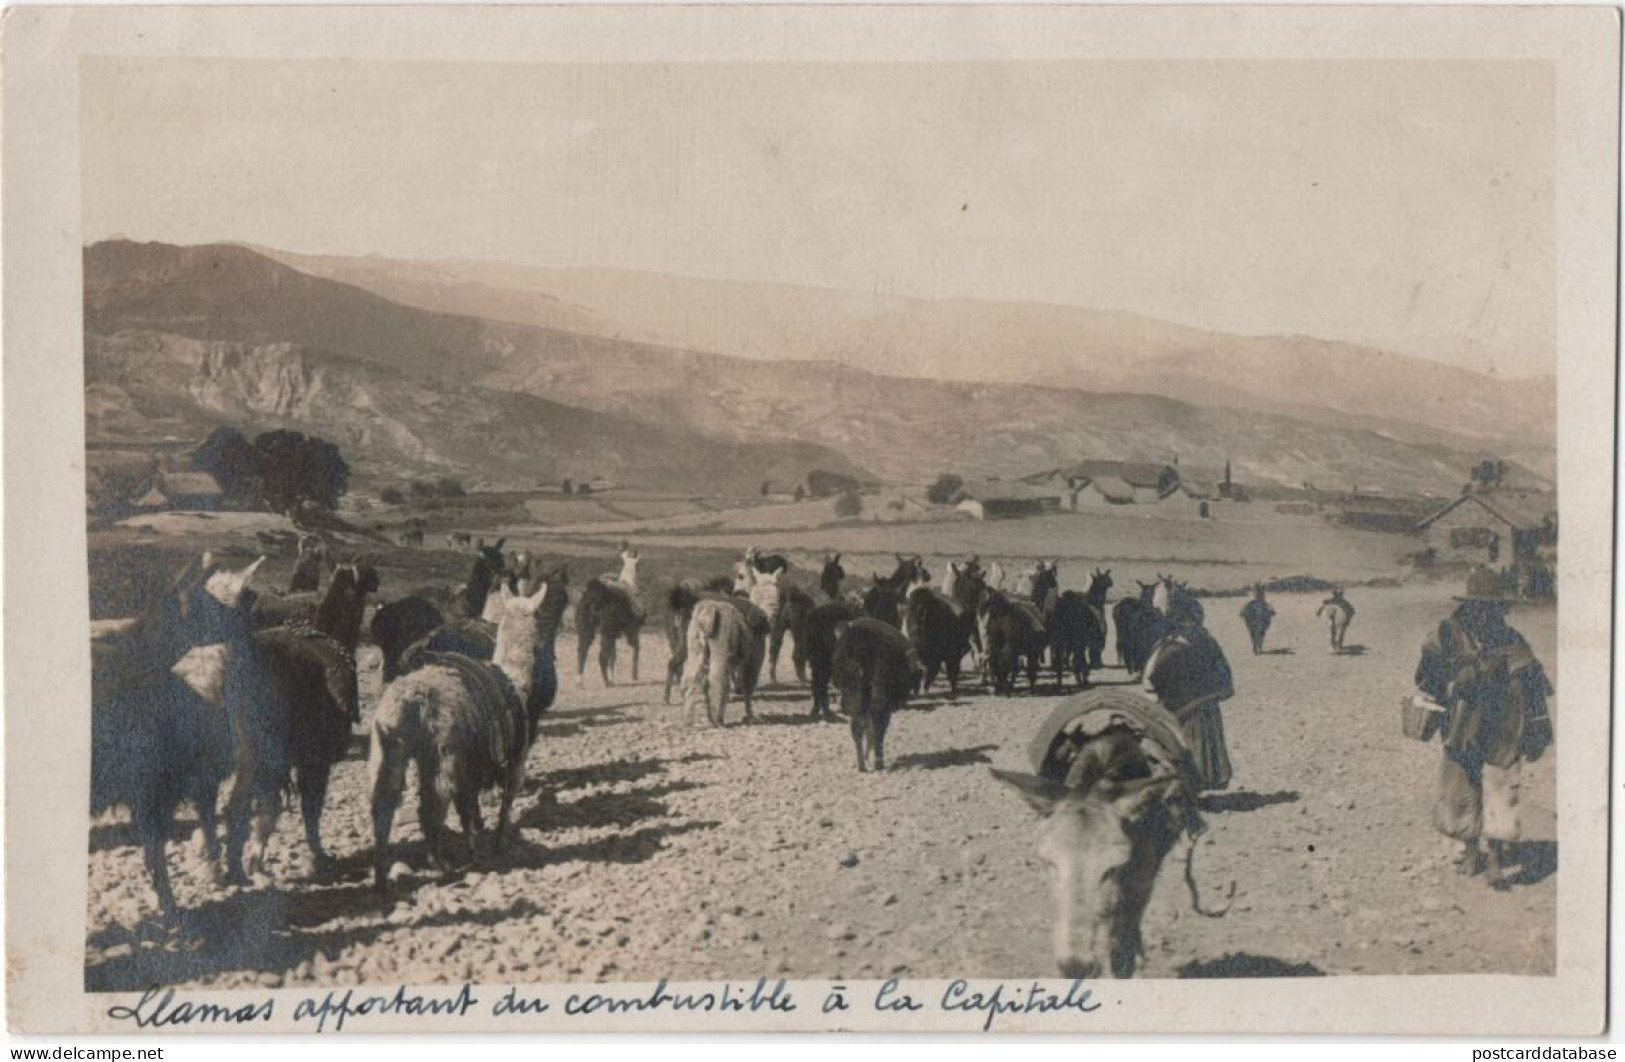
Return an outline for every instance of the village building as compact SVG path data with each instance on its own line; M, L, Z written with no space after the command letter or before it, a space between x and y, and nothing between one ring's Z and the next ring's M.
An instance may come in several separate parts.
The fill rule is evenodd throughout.
M1163 497L1158 506L1160 510L1179 515L1205 519L1213 516L1213 509L1220 499L1217 486L1198 480L1182 479L1178 487Z
M1063 506L1064 489L1018 481L986 480L964 484L960 491L961 499L955 507L979 519L994 519L1033 516L1060 511Z
M1067 508L1072 511L1081 511L1116 506L1126 506L1135 504L1136 496L1134 488L1124 480L1110 475L1076 481L1067 488Z
M202 472L161 472L155 476L146 490L140 493L131 504L135 509L148 511L169 510L216 510L221 507L223 492L213 475Z
M1142 504L1156 503L1179 489L1181 481L1180 471L1174 466L1143 462L1105 461L1086 461L1025 476L1023 483L1063 491L1067 497L1066 509L1085 509L1105 505Z
M1543 548L1556 545L1557 528L1555 499L1548 495L1521 493L1468 493L1464 493L1417 523L1416 528L1439 561L1487 565L1493 567L1525 567L1534 565Z

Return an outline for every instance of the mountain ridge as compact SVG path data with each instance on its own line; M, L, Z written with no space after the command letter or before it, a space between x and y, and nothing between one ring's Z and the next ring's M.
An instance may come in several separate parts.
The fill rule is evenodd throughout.
M568 269L451 259L416 262L385 257L308 256L264 249L279 260L428 308L445 308L430 292L408 290L398 274L418 269L477 286L457 306L473 314L546 327L550 305L533 301L544 296L598 320L600 335L752 358L767 356L851 364L892 375L988 381L988 352L997 353L997 380L1102 391L1127 391L1271 412L1323 410L1400 438L1527 452L1555 468L1555 378L1550 375L1512 380L1353 343L1297 335L1235 336L1122 311L957 297L936 299L752 281L719 281L603 267ZM1237 378L1238 363L1254 365L1247 378Z
M815 447L894 482L917 482L941 472L1013 476L1086 458L1107 457L1220 466L1233 457L1240 477L1277 483L1455 493L1478 458L1505 454L1395 439L1358 424L1325 424L1246 409L1197 405L1155 395L1095 392L1030 384L925 379L881 374L839 363L750 359L448 314L394 303L354 285L314 277L240 247L167 248L156 244L136 255L123 248L86 250L87 331L104 334L130 330L257 345L282 342L345 356L428 388L470 386L493 392L519 392L690 438L732 445L784 444ZM364 334L372 323L388 330L386 335ZM704 451L708 443L675 441Z

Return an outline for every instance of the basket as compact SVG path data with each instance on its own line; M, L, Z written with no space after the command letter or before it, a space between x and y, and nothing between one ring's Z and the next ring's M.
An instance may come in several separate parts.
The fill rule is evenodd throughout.
M1447 711L1441 706L1429 700L1413 694L1401 699L1401 715L1402 731L1406 737L1423 742L1429 742L1437 732L1443 731Z

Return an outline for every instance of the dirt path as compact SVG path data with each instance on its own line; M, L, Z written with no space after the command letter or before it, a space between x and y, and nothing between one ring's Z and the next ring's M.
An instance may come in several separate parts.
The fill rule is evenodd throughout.
M1054 698L933 698L893 719L888 773L858 775L846 726L808 721L804 687L771 689L759 700L759 726L694 731L659 700L665 647L647 638L642 684L578 691L568 676L532 757L531 782L517 812L523 838L504 859L444 880L424 868L410 794L394 827L414 874L389 898L370 889L364 746L336 772L323 833L344 867L338 882L310 887L295 880L303 846L294 813L284 815L272 854L273 887L221 892L203 884L181 844L170 847L180 899L196 912L191 933L158 928L138 851L118 823L92 829L87 986L126 991L174 981L222 986L399 982L705 979L722 977L1047 976L1050 903L1025 806L988 775L989 764L1023 768L1021 752ZM1175 862L1166 864L1146 920L1144 976L1552 971L1555 960L1555 752L1526 770L1524 866L1517 887L1503 894L1453 875L1426 812L1438 750L1402 738L1397 719L1422 637L1449 608L1446 589L1412 588L1352 594L1359 611L1348 638L1359 655L1331 656L1313 597L1279 598L1271 655L1252 657L1233 601L1209 601L1210 625L1232 659L1239 693L1224 709L1237 782L1213 810L1196 866L1210 904L1235 880L1232 913L1214 921L1191 913ZM1555 672L1552 611L1512 616Z

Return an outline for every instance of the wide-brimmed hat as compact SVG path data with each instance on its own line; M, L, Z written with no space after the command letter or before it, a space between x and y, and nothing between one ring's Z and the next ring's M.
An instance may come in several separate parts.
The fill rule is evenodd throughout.
M1470 573L1466 582L1465 593L1454 597L1456 601L1473 602L1507 603L1510 599L1504 592L1501 575L1493 569L1480 567Z

